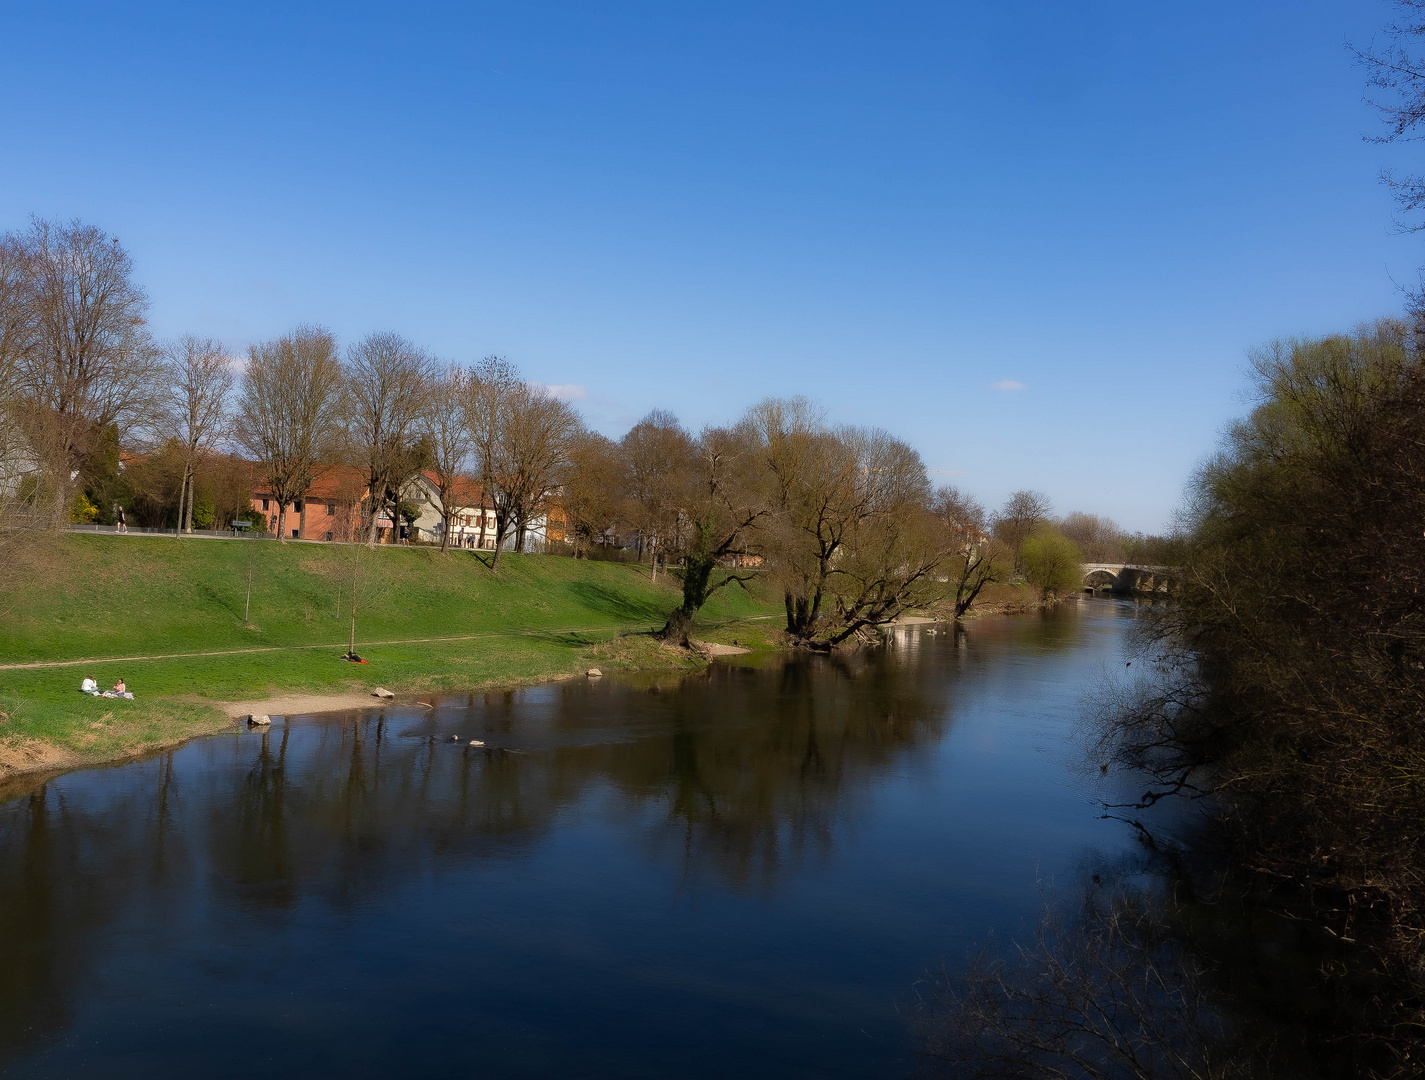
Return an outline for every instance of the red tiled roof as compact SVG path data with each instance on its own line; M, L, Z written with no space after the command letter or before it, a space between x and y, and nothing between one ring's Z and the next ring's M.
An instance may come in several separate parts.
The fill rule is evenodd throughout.
M346 465L335 465L323 469L313 482L306 496L310 501L360 501L367 493L369 475L364 468ZM455 504L464 507L481 506L482 490L478 482L461 476L456 481L453 491ZM271 496L263 481L261 464L248 461L253 493L256 497ZM433 488L437 485L435 475L427 470L423 475Z

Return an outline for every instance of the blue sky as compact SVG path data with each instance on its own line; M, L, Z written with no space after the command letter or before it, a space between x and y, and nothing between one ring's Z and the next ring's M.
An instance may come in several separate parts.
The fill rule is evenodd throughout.
M765 395L804 394L822 403L833 421L887 427L918 447L937 480L957 483L993 506L1020 486L1045 490L1059 509L1107 513L1134 530L1164 527L1193 468L1245 404L1244 351L1276 336L1337 330L1401 307L1397 282L1413 282L1422 245L1394 230L1380 168L1413 166L1419 148L1365 143L1378 124L1345 41L1367 43L1392 11L1382 2L1003 3L123 5L6 4L0 103L0 228L22 227L29 214L88 219L118 234L135 257L156 332L216 335L236 350L302 322L326 323L344 340L392 328L451 360L505 354L534 379L567 388L595 427L616 436L652 406L670 407L691 427L728 420Z

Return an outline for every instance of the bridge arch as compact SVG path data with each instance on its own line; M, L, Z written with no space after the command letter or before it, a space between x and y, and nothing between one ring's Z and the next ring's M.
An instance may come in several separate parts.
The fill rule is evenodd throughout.
M1118 574L1103 567L1085 567L1083 577L1083 583L1086 588L1096 589L1103 588L1113 589L1117 587L1119 579Z

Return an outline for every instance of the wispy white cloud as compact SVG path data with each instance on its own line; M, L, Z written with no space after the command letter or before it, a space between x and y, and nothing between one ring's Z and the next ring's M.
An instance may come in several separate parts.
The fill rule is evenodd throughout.
M1008 392L1020 391L1026 389L1026 384L1013 379L1006 379L995 382L991 384L991 389Z
M587 399L590 393L584 385L572 384L554 384L534 383L533 385L543 390L553 397L566 401L574 401Z

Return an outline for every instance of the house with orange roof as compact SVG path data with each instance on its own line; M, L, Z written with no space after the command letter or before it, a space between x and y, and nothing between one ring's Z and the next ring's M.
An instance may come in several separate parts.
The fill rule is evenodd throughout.
M351 540L359 538L364 517L362 510L368 494L365 470L350 466L331 466L318 475L304 498L292 502L287 508L286 526L292 539ZM255 464L252 468L252 512L263 519L266 531L275 532L280 508L261 476L260 470Z

